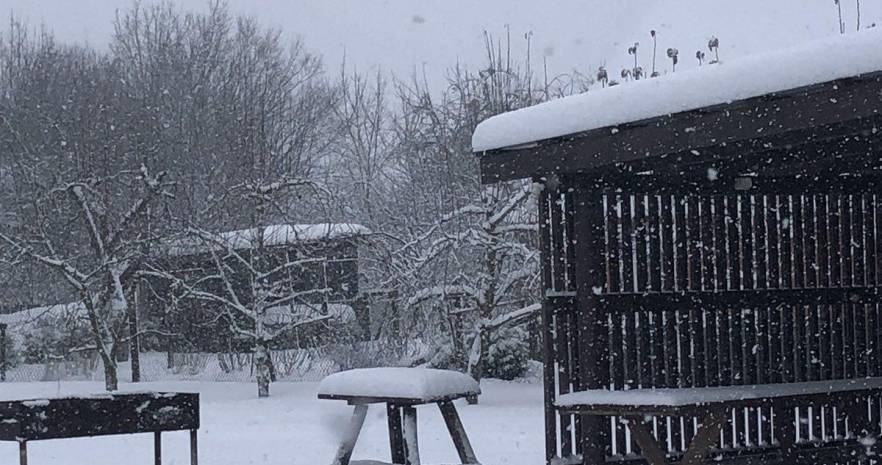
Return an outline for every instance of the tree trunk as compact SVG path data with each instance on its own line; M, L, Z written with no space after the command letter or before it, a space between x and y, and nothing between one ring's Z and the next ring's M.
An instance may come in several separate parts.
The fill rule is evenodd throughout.
M118 376L116 363L113 356L108 356L103 353L101 355L104 367L105 381L105 389L110 392L118 390Z
M265 341L258 341L255 351L255 358L256 374L258 389L258 396L261 398L269 397L269 393L272 376L271 362L268 345Z
M482 328L478 332L475 336L476 340L473 343L472 354L470 354L469 375L480 384L483 374L485 361L487 356L488 348L488 343L487 330ZM466 397L468 405L478 405L478 395L471 395ZM475 348L474 344L479 344Z

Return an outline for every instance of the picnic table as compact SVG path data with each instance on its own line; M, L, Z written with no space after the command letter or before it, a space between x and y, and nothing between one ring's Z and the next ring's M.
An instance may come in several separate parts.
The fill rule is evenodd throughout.
M649 464L654 465L670 464L666 446L652 435L651 423L654 416L689 417L697 418L699 426L695 435L678 462L683 465L697 465L705 462L720 437L721 431L734 409L765 407L774 412L776 429L775 436L785 463L794 463L799 451L796 442L796 421L793 413L796 408L831 406L841 409L848 417L856 449L874 449L876 433L868 413L867 397L882 394L882 377L870 378L791 383L714 387L618 390L589 390L561 395L555 404L562 412L593 416L610 416L619 418L627 427ZM876 451L864 450L865 455L874 455Z
M370 404L386 404L392 461L396 465L420 465L418 443L416 406L435 403L439 408L462 464L471 465L479 463L472 448L453 401L457 399L481 394L478 383L467 375L453 371L416 368L373 368L344 371L327 377L321 382L318 395L319 399L343 400L354 406L354 412L346 435L333 461L332 465L349 465L354 447L363 425Z
M0 401L0 441L14 441L19 443L19 465L28 465L27 445L29 441L143 433L154 433L154 465L161 465L161 433L168 431L190 431L190 465L197 465L197 433L200 418L199 394L184 393L141 392L143 393L106 394L74 397Z

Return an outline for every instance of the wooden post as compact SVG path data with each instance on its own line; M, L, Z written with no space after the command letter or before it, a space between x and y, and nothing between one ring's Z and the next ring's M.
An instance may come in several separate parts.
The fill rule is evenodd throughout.
M393 464L405 464L405 453L404 440L402 432L402 424L400 408L392 403L387 404L387 415L390 440L391 459Z
M0 382L6 382L7 360L8 355L6 350L7 342L7 325L0 323Z
M795 441L796 443L796 428L794 412L794 408L790 407L786 405L782 405L774 410L775 422L777 427L776 436L781 449L781 453L784 463L793 463L796 456Z
M439 407L460 459L463 464L477 464L479 463L474 452L463 426L454 404L449 401L437 403Z
M154 461L155 465L161 465L162 461L161 431L155 431L154 434Z
M353 451L359 435L364 423L368 409L368 404L361 404L355 406L354 412L348 429L344 438L331 465L349 465Z
M19 461L20 465L28 465L27 448L27 441L19 441Z
M417 415L415 407L410 405L402 406L403 418L403 431L405 450L405 465L420 465L420 461L418 445Z
M190 432L190 465L198 465L198 430L192 429Z
M600 304L604 287L603 274L603 224L604 216L601 192L597 187L582 183L572 186L574 190L575 273L578 311L576 336L579 341L579 389L602 389L609 385L606 315L602 314ZM582 416L580 439L584 465L605 465L608 445L606 430L608 423L604 417L594 416Z
M129 330L130 340L129 344L130 348L131 380L134 384L141 381L140 364L140 346L138 314L139 309L143 304L143 293L141 289L142 285L140 282L135 287L134 304L128 306Z
M543 354L544 367L543 372L543 379L546 464L550 464L557 455L557 415L554 405L556 391L555 382L555 367L553 334L552 330L553 318L553 305L546 292L551 289L550 266L551 255L550 246L550 215L548 205L550 195L549 191L550 187L545 183L539 197L539 241L542 270L542 311L541 315ZM534 182L543 182L537 178Z

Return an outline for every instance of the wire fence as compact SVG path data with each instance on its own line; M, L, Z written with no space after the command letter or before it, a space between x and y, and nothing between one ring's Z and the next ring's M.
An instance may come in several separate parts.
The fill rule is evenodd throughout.
M386 341L372 341L352 344L329 345L322 347L271 351L273 369L276 381L317 381L332 373L348 369L381 366L404 366L425 358L429 348L420 341L393 343ZM172 380L222 382L250 382L255 380L256 372L253 353L168 353L148 352L140 354L140 372L142 381L168 381ZM2 380L6 382L77 381L100 381L104 379L103 365L97 354L76 353L66 357L51 359L43 363L25 363L3 364L5 370ZM131 362L125 361L118 364L118 376L121 381L131 380Z

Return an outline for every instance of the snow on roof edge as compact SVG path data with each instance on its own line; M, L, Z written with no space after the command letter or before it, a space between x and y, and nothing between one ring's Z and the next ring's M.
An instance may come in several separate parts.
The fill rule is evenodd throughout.
M62 318L74 316L82 316L85 312L85 308L81 302L73 302L65 304L58 304L28 308L5 314L0 314L0 324L5 324L11 327L30 324L48 318Z
M715 65L708 65L655 78L640 80L566 97L494 116L480 123L473 134L472 147L475 153L528 144L540 141L706 107L870 73L882 70L882 28L873 28L861 31L814 41L795 47L749 56Z
M353 223L321 223L317 224L290 224L270 225L263 228L263 240L265 245L270 246L290 244L326 239L327 240L340 239L368 235L372 233L370 229L362 225ZM257 228L244 229L219 233L215 236L216 242L224 244L234 249L239 250L252 248L257 241ZM186 256L206 252L209 248L207 241L196 237L180 239L168 245L166 252L172 256Z

